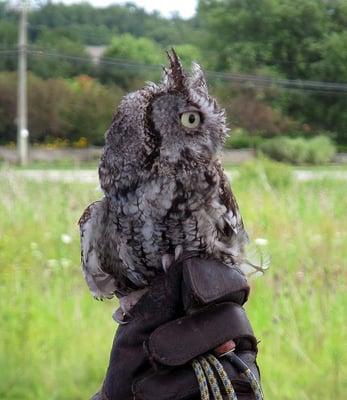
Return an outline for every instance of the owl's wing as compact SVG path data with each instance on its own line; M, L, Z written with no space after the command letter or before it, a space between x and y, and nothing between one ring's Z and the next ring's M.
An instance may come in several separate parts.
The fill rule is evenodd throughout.
M79 221L81 245L81 263L85 279L92 294L97 298L112 297L115 293L117 286L115 278L105 271L105 265L103 265L106 238L105 237L106 221L108 210L108 206L105 198L91 204L86 208Z
M216 166L220 179L220 185L219 190L220 200L222 204L226 207L226 212L223 216L224 225L223 228L223 232L226 237L237 238L241 241L247 243L248 239L248 236L244 228L243 222L239 208L230 186L228 178L224 172L220 164Z
M224 225L223 233L229 237L232 252L238 254L238 266L247 277L257 274L262 274L269 268L270 262L270 256L265 252L261 251L250 244L248 235L244 228L242 218L237 203L230 186L228 178L221 167L217 169L220 176L220 198L227 210L226 214L223 215Z

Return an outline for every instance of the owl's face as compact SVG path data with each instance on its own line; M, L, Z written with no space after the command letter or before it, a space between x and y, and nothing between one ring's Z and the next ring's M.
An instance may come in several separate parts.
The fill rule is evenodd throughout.
M225 124L223 116L218 113L210 112L212 111L207 99L190 90L188 93L174 92L164 93L157 96L153 101L151 105L150 116L152 122L152 126L161 137L160 158L162 162L176 163L188 156L197 161L212 157L221 148L224 138Z
M220 109L214 99L209 96L206 83L201 68L194 63L191 75L184 74L178 58L174 52L172 56L169 55L171 65L169 70L165 70L164 80L159 91L153 97L147 110L150 127L160 139L160 158L161 162L176 163L186 160L187 157L198 163L205 162L210 159L220 150L223 145L226 133L224 110Z

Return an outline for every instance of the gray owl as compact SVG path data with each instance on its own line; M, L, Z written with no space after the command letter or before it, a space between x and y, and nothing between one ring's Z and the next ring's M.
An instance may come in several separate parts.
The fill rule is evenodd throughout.
M94 296L98 298L117 296L121 298L146 288L154 277L170 266L174 260L187 255L218 258L231 267L241 264L243 257L243 250L247 237L238 207L218 158L227 133L224 111L209 94L202 70L197 64L193 64L191 74L185 73L176 54L173 49L169 56L169 67L164 69L164 77L160 84L149 83L143 88L124 97L106 135L106 141L99 169L100 184L105 197L87 207L80 220L82 266L87 283Z

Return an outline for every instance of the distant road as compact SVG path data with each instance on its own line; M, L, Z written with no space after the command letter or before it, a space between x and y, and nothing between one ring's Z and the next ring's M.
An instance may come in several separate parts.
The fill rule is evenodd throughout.
M328 178L332 179L347 180L347 171L335 171L323 170L319 171L305 170L294 170L294 174L297 180L302 181L308 181L312 180Z
M98 184L98 174L96 170L22 170L0 170L0 174L7 174L25 178L35 181L41 182L44 181L65 182L70 183L74 182L85 183L91 183ZM302 181L306 181L327 178L342 180L347 180L347 171L337 171L321 170L317 171L307 170L294 170L294 174L297 180ZM237 176L238 172L237 170L232 173L228 172L227 173L230 178L233 176Z
M63 182L70 183L74 182L87 183L98 183L98 174L97 170L8 170L7 173L12 174L19 177L23 177L32 180L40 182L45 181Z

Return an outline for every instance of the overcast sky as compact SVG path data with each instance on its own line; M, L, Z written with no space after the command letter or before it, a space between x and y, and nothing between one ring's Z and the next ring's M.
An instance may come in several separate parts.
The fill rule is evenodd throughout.
M158 10L161 14L165 16L169 16L173 12L178 12L181 17L186 18L193 16L197 4L197 0L136 0L131 0L131 2L139 6L144 8L148 11ZM95 6L100 7L106 6L110 4L121 4L127 2L123 0L89 0L87 1ZM77 0L63 0L64 3L68 4L82 2Z

